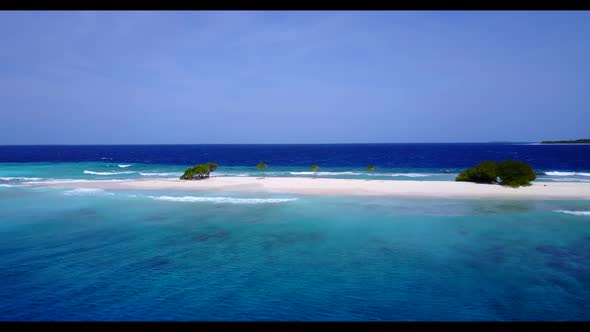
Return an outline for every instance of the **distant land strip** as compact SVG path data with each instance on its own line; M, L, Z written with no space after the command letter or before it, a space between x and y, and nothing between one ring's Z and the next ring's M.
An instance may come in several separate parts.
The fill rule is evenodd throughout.
M579 139L577 140L569 140L551 141L542 141L541 144L590 144L590 139Z

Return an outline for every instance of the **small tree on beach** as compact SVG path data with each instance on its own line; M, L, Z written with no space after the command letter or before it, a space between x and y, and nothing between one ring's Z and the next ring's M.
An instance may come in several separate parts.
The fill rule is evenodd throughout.
M311 169L314 173L314 179L317 175L317 171L321 168L317 165L313 165L312 164Z
M200 179L202 179L209 176L210 171L209 166L205 164L200 164L193 167L194 174Z
M457 176L456 181L463 181L479 183L496 183L498 175L498 164L493 161L484 161L472 168L469 168L463 171Z
M265 175L264 169L266 169L268 167L267 164L261 162L257 165L256 166L257 169L262 170L262 176L264 179Z
M526 163L521 161L513 160L508 160L497 163L497 167L498 176L500 179L502 185L513 187L525 186L529 186L532 184L530 182L536 180L536 174L532 167Z
M199 164L192 167L188 168L180 178L182 180L189 180L209 178L211 172L215 171L218 167L216 163L209 162L205 164Z
M192 167L190 168L188 168L180 178L182 180L192 180L195 175L195 173Z
M204 165L207 165L209 169L209 173L207 173L207 177L209 177L210 173L214 172L218 167L218 164L213 162L208 162Z
M532 181L536 180L536 174L533 168L525 162L513 160L506 160L501 162L485 161L471 168L469 168L463 171L456 177L455 181L461 181L492 184L494 183L512 187L526 186L530 186Z
M367 166L367 171L372 172L370 173L374 174L375 167L376 166L371 165Z

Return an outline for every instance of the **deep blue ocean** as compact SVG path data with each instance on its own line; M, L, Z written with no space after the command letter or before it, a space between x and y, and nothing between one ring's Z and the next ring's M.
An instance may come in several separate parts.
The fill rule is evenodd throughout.
M517 159L527 161L538 171L540 181L590 182L590 145L472 144L362 144L354 145L168 145L134 146L0 146L0 321L121 321L171 321L449 321L590 320L590 194L577 200L416 199L393 197L340 197L267 193L183 192L148 190L107 190L76 188L76 183L92 180L129 181L141 178L178 177L188 165L210 161L220 164L215 176L252 176L259 173L254 167L260 161L268 163L267 176L311 177L310 164L321 165L319 177L405 180L452 181L460 170L484 160ZM43 188L43 183L70 182L71 189ZM374 173L364 170L369 163L378 167Z
M590 145L561 145L477 143L447 143L427 144L417 143L415 144L351 144L261 145L129 145L39 146L0 146L0 162L74 162L105 161L110 162L191 165L199 162L212 161L224 166L251 166L261 162L276 166L303 166L308 167L312 164L317 164L323 167L364 167L369 164L385 168L432 168L437 169L470 167L484 160L518 159L530 163L533 167L544 170L590 170Z

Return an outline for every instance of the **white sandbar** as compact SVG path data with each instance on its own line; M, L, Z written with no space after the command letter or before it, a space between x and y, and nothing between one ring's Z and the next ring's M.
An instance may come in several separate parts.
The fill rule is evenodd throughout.
M85 188L133 190L147 189L152 190L170 190L250 192L284 193L317 195L392 196L437 197L486 198L520 198L543 199L590 199L590 183L554 182L537 182L528 187L513 188L494 185L447 181L411 181L305 178L286 178L272 177L268 178L244 177L212 177L208 179L187 181L172 178L158 179L140 179L121 182L107 182L99 180L85 182L40 184L40 186L58 188Z

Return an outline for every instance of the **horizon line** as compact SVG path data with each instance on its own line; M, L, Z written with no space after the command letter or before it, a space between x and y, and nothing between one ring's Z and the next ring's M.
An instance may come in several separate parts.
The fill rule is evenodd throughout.
M360 142L338 143L93 143L71 144L56 143L46 144L0 144L0 146L76 146L137 146L160 145L375 145L398 144L477 144L522 143L541 143L541 141L473 141L469 142L464 142Z

